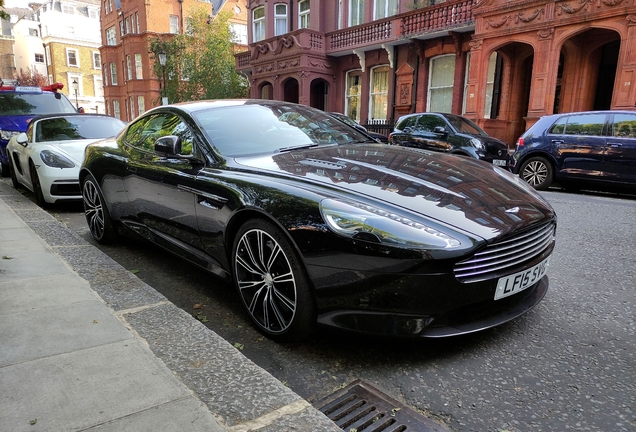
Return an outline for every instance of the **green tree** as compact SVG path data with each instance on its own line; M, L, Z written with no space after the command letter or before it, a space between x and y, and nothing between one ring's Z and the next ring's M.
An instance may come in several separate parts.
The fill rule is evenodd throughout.
M191 17L187 18L188 25L186 33L176 35L169 39L156 38L150 42L150 48L155 60L154 73L160 80L165 71L165 93L170 103L194 100L236 98L246 97L248 93L248 83L246 78L238 73L235 68L235 45L232 41L234 36L229 25L230 12L222 12L212 19L202 8L195 11ZM164 72L158 60L158 54L161 50L166 53L166 63Z
M4 9L5 7L4 2L5 4L5 0L0 0L0 19L9 20L10 20L10 16Z

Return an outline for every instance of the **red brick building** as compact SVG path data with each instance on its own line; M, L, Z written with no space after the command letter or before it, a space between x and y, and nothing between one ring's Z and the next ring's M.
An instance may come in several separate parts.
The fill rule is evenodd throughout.
M490 133L513 145L517 137L542 115L558 112L598 109L636 109L636 6L633 0L429 0L425 1L385 0L252 0L249 4L249 51L236 55L237 69L250 77L252 97L294 101L330 111L340 111L363 123L368 119L382 122L410 112L433 111L451 112L472 118Z
M209 1L187 0L103 0L101 12L101 27L103 44L100 48L102 62L104 91L107 113L123 120L129 121L150 108L161 104L160 89L161 82L153 72L154 55L150 51L150 40L159 37L169 37L173 34L182 33L192 10L196 8L206 8L212 16L223 10L232 10L233 18L229 20L238 37L244 32L245 44L247 40L247 31L245 27L247 8L244 0L213 0Z

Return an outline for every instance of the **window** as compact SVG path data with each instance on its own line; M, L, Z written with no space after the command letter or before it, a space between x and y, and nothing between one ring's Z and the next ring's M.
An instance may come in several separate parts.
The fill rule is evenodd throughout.
M140 28L139 16L138 12L135 12L135 18L137 33L139 34L141 33Z
M139 115L143 114L145 111L145 101L144 96L138 96L137 99L138 109Z
M284 34L288 32L287 19L287 4L275 4L275 12L274 16L275 26L275 36Z
M587 114L585 115L576 115L563 117L556 122L548 132L552 134L578 135L591 136L603 136L603 128L606 118L606 114Z
M72 67L79 67L79 63L78 54L77 50L67 48L66 53L67 51L67 66Z
M107 29L106 30L106 40L108 46L116 45L116 35L115 28L114 26Z
M51 57L50 46L47 45L45 48L46 64L50 66L51 64ZM52 81L51 82L52 84Z
M349 9L349 26L355 26L364 23L364 0L350 0Z
M180 137L182 149L180 154L187 155L192 154L194 139L192 132L185 122L175 115L167 113L160 113L142 119L130 125L125 138L128 143L142 150L153 153L155 141L162 136L169 135L174 135Z
M105 0L104 3L104 10L106 15L110 13L111 11L110 4L109 0Z
M99 19L99 16L98 11L94 10L95 9L91 9L87 12L89 12L89 18L94 19Z
M38 63L44 63L44 54L35 53L35 62Z
M256 42L265 39L265 7L260 7L253 10L253 42Z
M233 23L229 23L231 31L233 35L232 41L235 43L246 45L248 44L248 33L247 28L248 28L246 24Z
M345 114L350 118L360 123L360 104L361 82L362 76L360 70L347 72L346 89L346 105Z
M375 2L374 19L379 19L384 18L398 14L398 0L376 0Z
M103 66L103 70L104 86L107 86L108 84L108 75L107 66L105 63Z
M124 22L122 19L121 21L119 21L120 32L120 36L121 36L125 35Z
M75 15L75 9L73 6L67 5L62 5L62 12L65 14Z
M132 80L132 76L131 59L130 55L126 55L126 70L127 78L128 80Z
M299 28L309 28L310 22L310 0L302 0L298 3L299 13Z
M127 17L125 20L125 29L127 34L131 33L130 17Z
M636 138L636 115L626 114L614 114L614 120L612 126L612 136L616 137L625 138Z
M130 116L129 120L131 120L135 118L135 108L133 95L129 97L130 112Z
M93 69L100 69L101 67L101 57L100 52L96 51L95 50L92 54L93 60Z
M113 102L113 116L118 119L121 119L121 117L119 101L115 100Z
M117 71L116 64L114 63L110 63L110 69L111 81L112 85L118 85L117 75Z
M30 28L29 30L29 34L30 36L34 36L37 37L38 35L38 30L33 28Z
M387 115L388 97L388 90L389 68L388 66L381 66L372 69L372 77L370 93L370 119L386 119Z
M135 54L135 75L136 79L143 79L143 71L142 58L141 54Z
M492 100L495 76L495 72L497 59L497 53L493 52L489 59L487 75L486 90L484 109L484 118L491 119L491 113L493 98Z
M75 32L74 27L70 26L65 27L65 28L67 35L71 36L71 37L75 35Z
M103 86L101 77L94 77L94 96L100 98L104 96Z
M432 114L426 114L418 117L416 122L412 127L419 132L433 132L436 127L440 126L448 130L448 126L444 120L436 115Z
M170 15L169 19L170 23L170 33L172 34L176 34L180 31L179 30L178 16L174 15Z
M430 65L428 101L427 111L444 112L451 112L452 108L452 101L454 78L455 55L445 55L437 57L431 59Z
M464 83L463 98L462 114L466 114L466 107L468 95L468 91L469 71L470 67L471 53L469 52L467 53L466 64Z

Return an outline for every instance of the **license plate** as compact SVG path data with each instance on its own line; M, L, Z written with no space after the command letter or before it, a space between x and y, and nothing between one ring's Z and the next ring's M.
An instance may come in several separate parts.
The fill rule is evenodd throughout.
M540 263L530 268L512 275L505 277L499 279L494 299L497 300L517 293L531 286L542 278L547 271L549 263L549 257Z
M507 164L507 160L494 159L493 161L493 165L500 166L506 166Z

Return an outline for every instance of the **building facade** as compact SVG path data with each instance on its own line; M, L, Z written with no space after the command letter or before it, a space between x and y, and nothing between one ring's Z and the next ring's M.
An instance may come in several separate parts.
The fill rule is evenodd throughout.
M230 10L233 14L231 21L235 33L242 36L247 44L247 7L244 0L103 0L101 11L102 37L101 55L107 113L128 122L150 108L161 104L161 79L153 73L156 54L150 52L150 42L156 38L168 38L175 34L182 33L189 17L195 8L206 8L212 17L222 10Z
M491 134L513 145L519 135L545 114L592 109L636 109L636 8L634 0L580 0L575 2L555 0L429 0L424 2L399 0L305 0L295 1L251 0L249 4L249 50L236 56L237 69L250 77L250 97L293 101L330 111L339 111L360 122L385 122L407 113L429 111L453 112L471 118Z
M70 100L89 113L104 113L104 105L99 48L102 43L99 28L99 0L52 0L41 3L30 3L30 13L22 14L12 27L14 42L13 50L16 71L24 70L38 73L48 78L49 83L59 82L64 84L63 92L67 94Z

